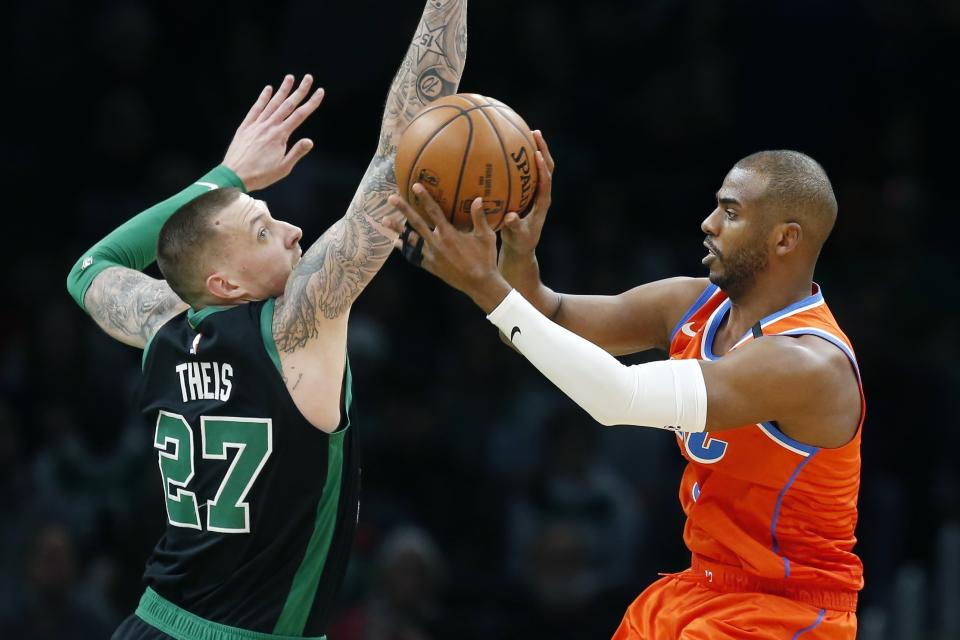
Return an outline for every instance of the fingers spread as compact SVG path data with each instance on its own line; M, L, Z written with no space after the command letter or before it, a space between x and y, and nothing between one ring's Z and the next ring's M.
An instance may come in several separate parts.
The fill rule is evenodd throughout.
M307 102L298 107L284 122L284 126L291 132L297 128L300 124L319 107L326 93L322 87L316 90Z
M270 117L271 121L275 123L281 122L288 117L307 95L314 79L310 74L306 74L302 79L300 84L295 91L288 96L276 109Z
M282 162L285 171L289 173L298 162L313 148L314 144L311 139L305 138L300 140L290 148Z
M268 84L261 92L256 101L251 107L240 126L240 128L243 128L254 122L263 110L269 101L272 94L272 87Z
M258 121L262 121L270 117L288 96L294 83L294 75L287 74L276 92L262 111L258 117Z

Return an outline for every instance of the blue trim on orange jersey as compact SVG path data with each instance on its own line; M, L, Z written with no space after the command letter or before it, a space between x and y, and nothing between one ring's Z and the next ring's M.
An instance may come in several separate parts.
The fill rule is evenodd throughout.
M853 366L859 382L861 377L857 361L851 349L842 340L830 333L821 329L810 327L800 328L787 330L776 335L794 336L803 335L812 335L823 339L833 344L842 350L848 358Z
M823 295L819 285L814 285L817 287L817 291L809 296L765 317L760 320L761 327L771 323L783 316L797 309L823 301Z
M773 422L762 422L761 424L766 428L768 433L773 436L778 440L783 443L804 452L809 456L814 454L818 449L818 447L800 442L791 438L778 429Z
M687 311L673 329L670 335L669 343L671 344L680 330L683 324L687 322L714 293L719 288L710 282L704 291Z
M792 640L796 640L803 634L815 628L821 623L825 616L825 608L821 608L817 618L814 623L809 626L802 629L798 630L792 638Z
M816 449L798 465L779 494L777 498L771 524L772 550L779 556L779 545L776 533L776 527L783 498L796 479L800 472L809 461L813 459L818 449ZM784 577L789 577L788 571L789 565L785 562L785 569L787 573Z
M699 485L696 481L692 488L692 495L694 502L698 501L701 491Z
M788 558L784 556L783 558L784 566L785 578L789 578L790 574L790 563Z
M708 360L715 360L721 357L715 355L713 351L713 342L718 329L723 320L732 305L731 299L727 298L721 304L715 312L712 324L708 324L707 331L703 341L703 352Z
M759 322L761 328L770 324L798 309L819 303L823 301L823 295L819 285L815 285L818 290L809 296L791 304L763 318ZM713 351L713 343L717 330L728 312L732 303L728 297L719 307L720 311L714 317L714 323L707 329L707 333L704 338L704 355L710 360L715 360L722 356L716 356ZM750 336L752 330L747 330L735 344L739 344L744 339Z

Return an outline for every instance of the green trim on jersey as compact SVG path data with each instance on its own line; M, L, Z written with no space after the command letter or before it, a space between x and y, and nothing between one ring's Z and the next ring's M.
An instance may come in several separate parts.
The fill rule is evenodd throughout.
M282 366L272 329L276 298L271 298L266 301L261 310L260 325L261 336L268 355L282 377L283 373ZM352 373L350 366L349 357L345 364L345 410L348 411L352 403ZM347 416L348 421L343 430L349 426L349 416Z
M347 431L339 431L329 435L330 441L328 453L327 476L322 495L317 507L315 525L302 561L296 572L289 592L273 632L277 634L298 635L302 633L312 608L317 588L321 578L337 521L336 517L341 490L343 454L343 435Z
M195 330L204 319L217 312L224 311L234 308L234 306L208 306L198 311L193 309L192 306L187 312L187 323Z
M307 638L300 636L282 636L257 632L212 622L188 612L165 599L147 586L135 614L148 624L178 640L326 640L326 636Z
M274 633L289 634L301 634L307 622L324 568L337 522L337 515L341 493L343 457L343 437L349 427L349 412L352 401L352 375L348 359L345 365L344 390L344 416L346 420L344 427L329 435L330 441L328 453L327 475L321 499L318 504L314 528L302 561L296 572L282 611L274 628Z
M279 373L283 376L282 366L272 329L276 298L270 298L263 306L261 310L260 325L260 330L264 345L268 355L276 367Z

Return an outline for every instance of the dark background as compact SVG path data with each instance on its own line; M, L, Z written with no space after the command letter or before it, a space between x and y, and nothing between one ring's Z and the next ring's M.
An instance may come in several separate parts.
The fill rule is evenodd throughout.
M952 133L960 9L958 2L654 0L581 2L474 0L470 7L468 64L460 89L503 99L545 134L557 160L553 206L539 254L546 283L567 292L612 293L671 274L703 275L700 225L726 172L739 158L762 148L794 148L821 161L841 203L838 223L816 273L832 309L858 350L868 401L857 548L867 568L860 609L861 638L960 638L960 489L957 390L956 228L946 190L956 182ZM37 0L10 5L0 26L4 54L2 143L4 280L8 290L0 330L0 638L99 638L136 606L143 562L162 529L164 510L149 426L133 405L140 353L108 340L68 297L63 279L81 252L129 216L181 189L219 162L233 132L264 83L278 84L284 72L314 73L328 97L304 130L318 145L287 181L263 193L275 215L304 227L305 247L343 213L375 148L384 96L423 9L420 0L328 2L302 0L222 3ZM682 463L671 434L633 427L601 428L496 339L495 331L467 299L393 257L353 309L350 344L364 452L364 487L354 555L331 640L470 638L609 638L630 600L663 571L681 570L687 561L676 493Z

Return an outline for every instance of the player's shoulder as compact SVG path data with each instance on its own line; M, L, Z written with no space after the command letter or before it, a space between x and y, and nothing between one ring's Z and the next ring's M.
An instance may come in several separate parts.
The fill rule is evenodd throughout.
M815 385L831 381L831 374L842 375L850 372L850 361L846 353L832 343L815 335L778 335L774 334L753 340L739 349L751 355L751 359L762 359L787 365L784 369L790 371L795 378L806 380Z

